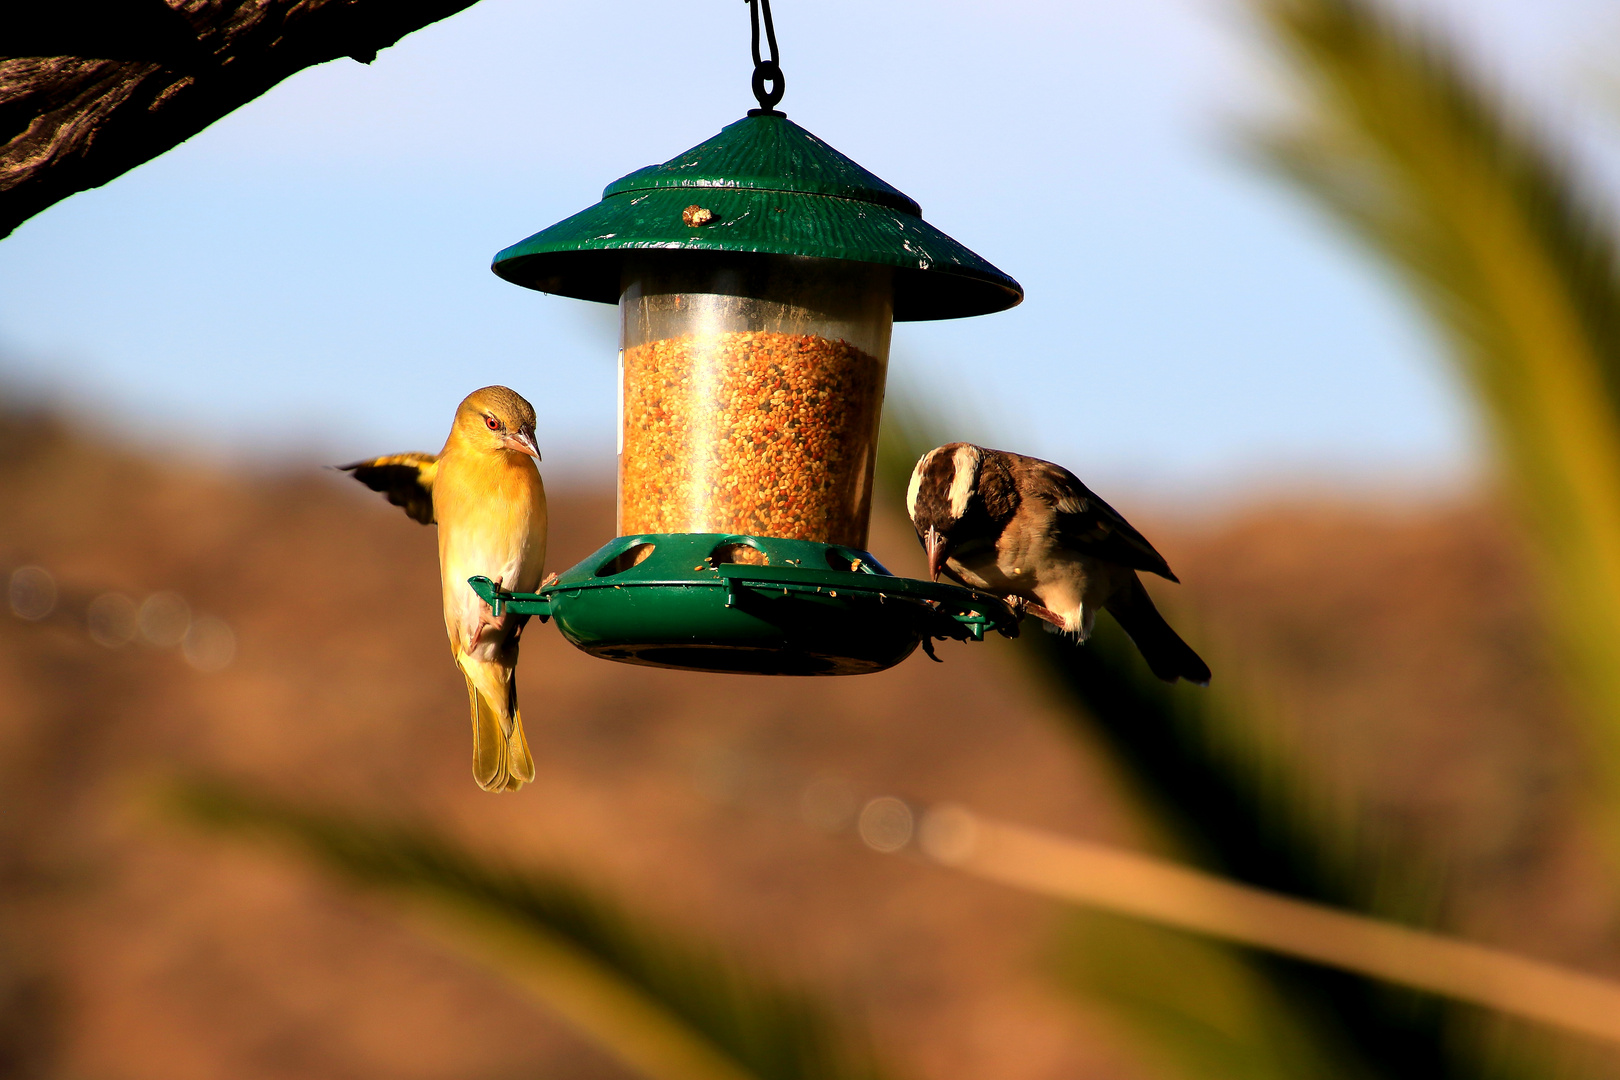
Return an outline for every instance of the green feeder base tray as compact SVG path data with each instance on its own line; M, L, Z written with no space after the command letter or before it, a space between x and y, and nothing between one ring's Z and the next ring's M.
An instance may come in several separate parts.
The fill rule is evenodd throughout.
M776 675L845 675L880 671L900 663L921 644L932 655L932 639L983 640L986 630L1016 637L1018 617L998 598L961 587L895 577L864 551L807 541L713 533L637 535L618 537L535 593L509 593L482 576L469 581L498 617L504 610L554 619L563 636L582 651L607 659L656 667Z

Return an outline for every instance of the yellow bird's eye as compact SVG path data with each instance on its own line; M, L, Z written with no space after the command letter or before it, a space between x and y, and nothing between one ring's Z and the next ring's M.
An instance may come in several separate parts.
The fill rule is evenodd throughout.
M493 416L486 416L486 425L490 430L495 431L500 430L501 426L500 422Z

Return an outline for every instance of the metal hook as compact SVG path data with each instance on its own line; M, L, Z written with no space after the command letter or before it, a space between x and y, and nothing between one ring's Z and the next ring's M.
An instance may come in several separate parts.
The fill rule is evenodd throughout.
M785 79L779 64L779 55L769 0L745 0L750 4L752 56L755 64L752 79L752 89L760 108L749 110L748 115L786 115L774 109L785 92ZM769 50L769 59L762 58L760 46L760 15L762 7L766 39Z

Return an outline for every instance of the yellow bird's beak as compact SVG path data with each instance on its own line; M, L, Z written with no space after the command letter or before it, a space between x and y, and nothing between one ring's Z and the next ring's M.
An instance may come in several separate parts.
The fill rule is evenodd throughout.
M524 427L519 429L513 434L508 436L503 440L503 444L506 448L530 455L537 461L541 461L541 455L536 445L534 433L530 428Z

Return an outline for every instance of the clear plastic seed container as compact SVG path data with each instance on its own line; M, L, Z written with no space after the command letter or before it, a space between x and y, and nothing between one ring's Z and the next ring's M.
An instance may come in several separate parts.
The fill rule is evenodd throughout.
M716 532L808 540L865 549L878 434L892 324L892 279L887 267L799 257L702 255L687 251L676 261L652 253L627 265L621 297L620 428L618 534Z

